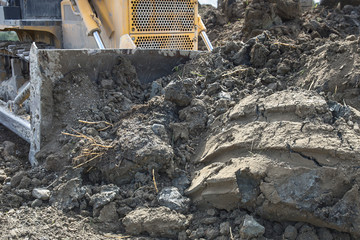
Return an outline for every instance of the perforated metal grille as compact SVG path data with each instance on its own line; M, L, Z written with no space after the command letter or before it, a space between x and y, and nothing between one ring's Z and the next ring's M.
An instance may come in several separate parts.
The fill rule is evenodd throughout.
M168 49L189 50L194 50L194 41L192 36L188 34L181 34L177 35L139 35L135 36L134 44L135 43L137 47L138 47L146 49Z
M195 3L190 0L131 0L130 7L130 13L131 23L130 32L134 33L137 32L171 31L182 32L189 32L194 30L195 18Z

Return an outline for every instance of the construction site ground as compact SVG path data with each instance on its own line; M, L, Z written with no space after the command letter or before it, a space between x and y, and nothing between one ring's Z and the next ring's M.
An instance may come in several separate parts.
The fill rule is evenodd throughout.
M200 7L200 13L207 28L209 37L215 47L212 53L201 53L183 65L174 68L173 73L146 85L139 83L134 66L121 57L111 71L100 73L96 82L89 81L88 73L80 69L67 75L62 83L54 86L55 112L55 130L47 144L36 156L40 164L32 168L27 160L29 145L4 127L0 127L0 239L214 239L218 240L235 239L343 240L360 238L360 57L360 6L347 5L335 8L315 7L307 11L301 11L295 1L288 0L270 1L237 1L219 9L206 5Z

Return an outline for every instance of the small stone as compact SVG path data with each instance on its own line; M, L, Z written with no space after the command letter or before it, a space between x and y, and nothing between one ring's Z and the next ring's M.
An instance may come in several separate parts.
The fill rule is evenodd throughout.
M212 239L216 238L219 234L219 230L216 228L208 228L205 232L206 239Z
M3 171L5 170L0 169L0 183L3 183L7 177L5 172Z
M34 188L32 192L32 196L37 199L46 200L48 200L50 197L50 190L42 188Z
M193 81L190 79L185 79L183 80L179 80L170 82L166 87L164 90L165 96L165 100L171 101L172 102L179 106L184 107L190 104L193 97L195 93L195 89Z
M114 84L113 80L105 79L101 81L101 86L105 89L113 89Z
M111 184L109 185L105 185L101 187L101 189L100 193L95 194L91 196L89 204L95 209L98 209L113 201L120 190L117 186Z
M18 188L24 188L22 189L28 188L31 184L31 179L29 177L25 176L21 179L21 180L18 186Z
M324 228L321 228L317 230L317 234L319 238L319 240L333 240L333 237L331 233L328 229Z
M99 219L102 222L114 222L118 220L119 218L116 209L116 203L114 202L112 202L107 205L106 205L102 208L100 212Z
M346 40L349 41L355 41L357 39L355 35L350 35L346 37Z
M229 235L230 231L230 223L228 222L224 222L220 224L220 233L223 235Z
M164 125L160 124L153 124L152 127L153 132L157 135L161 137L166 135L166 130Z
M34 177L31 181L31 184L36 187L40 185L41 185L41 181L39 179L35 178Z
M265 232L265 228L257 222L255 220L252 216L248 215L246 215L244 220L243 225L240 230L240 234L242 238L247 239L255 238L257 237L261 237Z
M181 194L177 188L175 187L167 187L162 190L159 194L158 200L160 204L174 210L181 212L185 212L187 211L189 207L190 199L183 196Z
M319 240L319 239L315 232L311 231L307 231L309 232L304 232L299 234L296 239L297 240L310 240L308 239L315 240Z
M307 224L305 224L300 228L299 233L302 233L314 231L314 229L310 226Z
M172 180L172 182L173 186L177 187L181 193L183 193L185 189L189 187L190 183L191 183L188 177L184 174L179 177Z
M117 212L120 216L121 217L122 217L126 215L130 212L133 211L131 210L133 209L128 206L123 206L119 208L118 207Z
M281 224L277 223L275 223L273 227L273 231L279 236L281 236L284 231L284 230Z
M164 94L164 90L161 84L162 83L160 83L156 81L154 81L151 86L151 89L150 98L154 98L152 97L162 95Z
M217 213L216 209L212 208L210 209L209 209L205 212L207 212L207 215L211 216L215 216Z
M25 172L23 171L19 171L21 172L17 172L11 179L10 184L11 182L11 187L17 187L20 183L22 179L25 176Z
M36 199L31 203L31 207L35 208L36 207L40 207L42 204L43 203L41 199Z
M284 232L284 239L291 240L295 240L297 236L298 233L296 228L294 226L290 225L288 226L287 226Z
M91 127L86 129L86 133L91 136L98 136L99 135L98 131L94 128Z
M277 74L282 75L284 75L288 73L291 69L288 65L284 63L280 63L277 68Z

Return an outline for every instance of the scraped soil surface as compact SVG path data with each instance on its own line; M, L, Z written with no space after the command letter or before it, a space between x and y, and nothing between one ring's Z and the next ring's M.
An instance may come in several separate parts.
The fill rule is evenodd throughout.
M212 53L201 53L185 64L174 68L173 73L146 85L140 84L133 66L125 59L120 59L110 71L100 73L96 82L90 81L86 71L78 70L65 76L64 80L54 84L55 131L37 156L40 166L31 168L27 162L28 145L4 128L0 128L0 239L9 239L252 239L360 239L360 132L359 61L360 7L347 5L335 8L317 7L304 12L294 5L297 1L279 1L275 4L268 1L238 1L220 9L202 5L200 11L210 38L215 47Z

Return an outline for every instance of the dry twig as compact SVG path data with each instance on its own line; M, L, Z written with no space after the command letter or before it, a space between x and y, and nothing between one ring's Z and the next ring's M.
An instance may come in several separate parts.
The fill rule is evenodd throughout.
M158 190L156 181L155 177L155 173L154 169L152 169L153 181L156 192L157 194L158 192Z
M63 132L61 133L64 135L86 140L85 141L85 145L82 147L79 155L73 158L73 164L75 165L74 168L79 168L103 156L106 152L108 150L114 147L113 142L109 145L104 142L101 138L95 138L81 133L73 129L71 130L75 132L75 134L71 133ZM94 122L85 122L91 124Z

